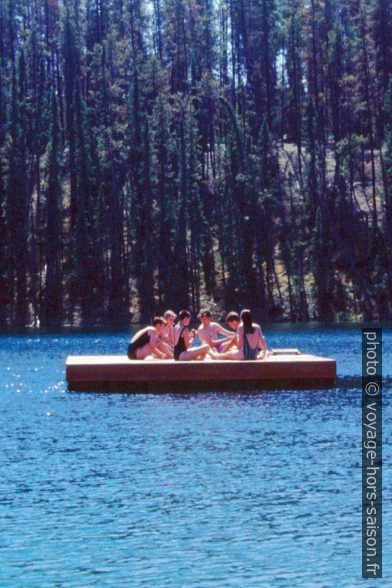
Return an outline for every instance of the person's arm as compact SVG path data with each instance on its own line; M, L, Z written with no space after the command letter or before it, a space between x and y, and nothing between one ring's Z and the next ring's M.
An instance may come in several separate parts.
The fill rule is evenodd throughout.
M166 355L155 345L153 346L151 346L151 350L162 359L166 359Z
M237 331L237 335L236 337L237 341L237 345L239 349L242 349L243 345L243 337L244 335L243 326L240 326Z
M167 358L166 357L164 353L158 348L158 340L156 344L155 342L155 345L152 345L150 342L151 351L152 351L157 354L157 355L163 359Z
M231 336L228 336L224 338L216 339L212 339L211 342L211 346L215 347L221 344L225 343L229 341L235 341L236 337L235 337L232 332Z
M267 347L265 339L263 334L260 328L259 329L259 342L261 346L261 358L265 358L267 355Z
M130 341L130 343L132 343L136 341L141 335L143 335L146 329L147 328L143 328L143 329L138 330L132 337Z
M214 325L219 333L227 337L228 336L233 336L233 332L228 330L223 327L218 323L214 323Z
M150 340L150 345L151 351L153 351L157 356L161 358L165 358L165 354L158 348L158 345L161 341L156 332L154 328L154 331L150 331L150 336L149 334Z
M236 345L237 341L237 336L235 333L231 338L229 337L219 340L220 342L225 341L229 341L225 343L224 344L222 350L224 352L228 351L229 350L234 346Z

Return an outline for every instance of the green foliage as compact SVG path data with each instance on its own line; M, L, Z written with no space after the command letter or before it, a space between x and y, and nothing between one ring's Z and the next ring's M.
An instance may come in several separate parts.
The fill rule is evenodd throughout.
M165 0L120 2L113 0L38 3L9 0L0 11L0 243L0 324L23 324L40 319L42 324L116 322L123 327L130 316L145 321L168 307L197 309L208 302L222 311L249 304L264 320L392 317L392 110L391 7L386 0L363 2L328 0L219 0Z

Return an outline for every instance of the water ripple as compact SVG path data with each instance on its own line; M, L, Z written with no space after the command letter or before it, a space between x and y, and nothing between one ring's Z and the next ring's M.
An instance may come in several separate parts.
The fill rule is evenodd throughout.
M327 329L316 332L312 329L300 329L294 333L284 329L269 333L270 344L279 347L290 346L338 357L339 383L333 391L223 393L138 395L68 394L64 381L64 363L67 353L123 353L127 337L119 334L55 335L0 337L0 441L2 452L0 487L0 516L3 530L0 540L0 587L77 587L186 588L337 587L361 586L361 452L360 329ZM386 547L391 542L391 443L390 382L386 382L384 421L384 574L390 576L392 559ZM384 329L384 371L391 376L392 333Z

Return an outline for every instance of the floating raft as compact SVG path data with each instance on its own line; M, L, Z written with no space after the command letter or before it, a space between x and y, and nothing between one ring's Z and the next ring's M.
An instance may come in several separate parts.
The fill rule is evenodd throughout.
M249 361L209 360L199 361L149 360L131 360L124 355L68 356L66 364L66 377L69 389L79 391L108 391L155 392L168 390L172 392L223 389L240 389L327 388L333 386L336 378L336 360L302 353L297 350L277 350L270 355L267 360Z

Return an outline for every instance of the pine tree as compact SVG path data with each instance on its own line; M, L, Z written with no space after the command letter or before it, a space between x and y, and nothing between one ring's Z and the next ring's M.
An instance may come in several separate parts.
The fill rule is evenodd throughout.
M62 184L60 159L61 155L60 134L58 119L58 113L57 98L54 90L52 90L51 99L51 122L50 141L48 147L48 183L46 193L46 266L45 287L43 303L42 324L48 327L55 327L62 324L62 277L61 273L62 233Z
M209 301L222 311L247 305L265 319L293 319L391 316L392 200L391 50L392 6L385 0L255 0L87 0L30 2L0 1L0 324L92 324L110 321L125 325L131 314L144 321L169 307L189 306L194 311Z
M13 68L12 76L10 127L10 135L8 179L6 188L7 206L7 248L8 266L7 279L12 295L12 306L11 315L16 325L25 326L28 320L27 280L28 222L29 203L28 196L26 138L24 132L26 123L25 110L26 91L25 66L25 53L21 52L18 62L18 76Z

